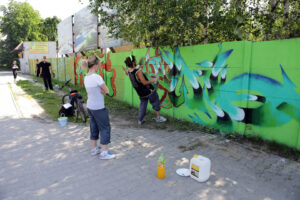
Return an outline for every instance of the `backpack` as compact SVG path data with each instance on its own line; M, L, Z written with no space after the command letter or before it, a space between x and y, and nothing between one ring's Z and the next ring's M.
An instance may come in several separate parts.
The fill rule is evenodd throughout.
M73 116L74 112L73 106L69 103L67 103L63 105L59 111L59 116L62 116L69 117Z

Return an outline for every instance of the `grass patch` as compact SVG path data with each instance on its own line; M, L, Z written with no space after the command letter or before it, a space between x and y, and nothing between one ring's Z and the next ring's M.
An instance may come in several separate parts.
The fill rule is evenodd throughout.
M185 146L181 145L177 147L181 150L181 152L191 151L196 149L201 146L205 146L205 144L199 140L194 141L192 144L190 144L189 146Z
M280 144L274 141L266 141L266 145L269 151L275 152L279 155L283 157L286 157L291 158L299 162L300 162L300 151L295 148L287 147L286 145Z
M61 106L61 97L55 93L51 91L46 91L41 87L34 84L27 80L18 80L17 85L23 89L29 96L37 100L41 106L49 116L52 119L56 119L60 116L58 116L58 112Z
M10 91L11 91L11 95L12 94L14 99L17 100L18 100L18 96L14 93L12 88L11 83L8 83Z
M189 122L183 120L177 119L170 117L165 117L168 119L168 123L157 123L152 119L156 117L156 112L148 110L146 115L144 119L147 122L141 128L147 128L159 130L166 130L172 132L176 130L181 131L202 131L208 133L214 133L218 131L212 128ZM105 104L110 114L120 117L128 121L128 126L136 126L137 124L138 108L134 107L126 102L119 101L114 98L105 95ZM84 101L87 102L87 94L85 88L80 86L71 85L70 87L79 91L82 96ZM57 80L52 79L53 86L56 85L60 87L65 83ZM61 91L65 94L69 92L69 88L66 87ZM43 79L39 78L38 82L43 85ZM59 104L61 107L61 99ZM33 76L34 80L36 78ZM36 84L31 83L34 85Z
M288 145L281 144L275 141L271 141L265 140L259 136L254 134L244 135L237 133L229 133L224 136L224 137L240 143L247 143L252 145L255 149L259 149L263 151L270 152L274 154L300 162L300 150L296 149L297 148L286 146Z
M41 87L27 80L18 80L17 85L23 89L28 95L28 96L37 100L40 105L45 111L49 118L50 119L55 120L59 117L58 113L62 105L62 97L54 92L50 90L47 91L42 88L44 87ZM72 122L76 122L76 119L73 117L68 117L68 121ZM81 122L80 120L77 122Z
M179 131L199 131L211 134L218 134L225 138L241 143L249 143L255 148L274 153L300 162L300 151L295 148L290 147L286 145L283 145L273 141L267 141L256 135L245 135L237 133L224 133L217 129L174 118L170 117L166 117L169 121L166 123L158 123L154 122L155 112L153 111L147 111L147 114L145 118L146 123L141 126L141 128L145 128L161 130L167 130L168 132ZM59 110L62 104L61 100L61 96L50 91L48 92L44 91L42 87L36 85L28 81L18 81L17 85L21 86L28 94L39 101L45 110L53 119L57 119ZM128 126L138 127L137 124L138 108L132 106L126 102L122 102L110 97L105 96L105 104L111 115L117 116L126 120ZM71 85L71 89L77 89L81 94L86 103L87 98L87 94L84 87ZM190 151L203 144L197 142L189 146L179 146L178 148L184 151ZM65 83L52 79L53 85L61 86ZM66 87L62 91L68 94L68 87ZM43 84L43 80L39 78L39 83ZM68 121L75 121L73 117Z
M171 132L176 130L181 131L201 131L212 134L218 132L218 130L190 122L170 117L165 117L168 119L168 123L156 123L153 119L157 114L153 111L146 110L148 111L144 119L147 122L141 128L148 128L160 130L165 129ZM123 118L129 121L128 126L136 126L138 113L138 108L134 107L128 103L120 101L108 96L105 96L105 104L110 114ZM87 95L86 91L84 87L80 86L71 85L70 87L79 91L82 96L84 101L87 102ZM54 79L52 79L53 86L57 85L60 87L65 83ZM64 87L62 91L66 94L68 91L68 87ZM43 79L39 78L38 82L43 85ZM36 76L32 76L34 80Z

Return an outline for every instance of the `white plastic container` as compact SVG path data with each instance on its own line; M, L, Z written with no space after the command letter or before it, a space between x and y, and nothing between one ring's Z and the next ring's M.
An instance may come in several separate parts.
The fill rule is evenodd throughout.
M68 125L67 124L68 118L66 117L61 117L59 118L58 119L58 124L63 127L64 126Z
M211 167L211 163L210 159L200 155L194 155L194 156L190 161L190 177L198 181L199 182L204 182L208 180L210 176Z

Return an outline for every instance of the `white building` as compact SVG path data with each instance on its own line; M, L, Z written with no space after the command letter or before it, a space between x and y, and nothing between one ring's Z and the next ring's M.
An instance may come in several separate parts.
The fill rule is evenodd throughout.
M19 58L21 71L23 73L29 74L30 72L29 63L29 59L37 59L41 60L45 55L48 58L56 58L57 56L57 51L56 42L52 41L46 42L33 42L29 41L27 42L23 42L18 45L13 51L13 52L17 52L21 53L21 57Z

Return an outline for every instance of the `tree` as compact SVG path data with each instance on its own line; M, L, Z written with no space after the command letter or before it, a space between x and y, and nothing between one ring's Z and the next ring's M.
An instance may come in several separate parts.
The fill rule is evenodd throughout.
M229 41L247 39L252 37L251 20L251 16L248 7L247 1L235 0L228 1L224 0L145 0L141 1L137 0L90 0L90 7L93 13L101 16L100 24L107 26L111 35L116 38L120 37L133 43L137 46L141 44L154 47L161 46L170 46L172 47L224 41Z
M45 35L46 36L48 41L57 41L57 26L58 24L61 20L55 16L53 18L49 17L43 20L41 20L41 33Z
M1 33L7 37L1 44L1 50L2 48L0 64L7 64L12 62L12 60L16 58L16 54L12 54L10 53L20 42L25 41L42 40L46 38L39 32L40 26L39 28L40 18L39 13L32 8L27 2L23 3L16 2L12 0L9 3L7 8L2 5L1 10L3 13L3 17L1 17L0 25Z
M134 43L137 47L141 44L154 47L161 46L181 46L224 41L247 40L257 41L275 39L282 39L300 36L300 0L194 0L89 0L91 9L93 13L100 16L100 24L107 27L112 37L121 38Z
M10 0L7 7L3 6L0 9L4 15L0 19L0 29L1 35L5 38L0 43L1 52L0 53L0 65L9 65L13 60L17 58L17 54L10 53L20 42L25 41L41 41L56 40L57 36L56 25L59 21L58 17L48 18L44 20L40 18L39 12L34 10L29 3L25 2L17 2L13 0Z
M94 14L101 15L100 24L107 26L111 35L116 38L121 38L134 43L137 47L141 44L148 46L176 46L197 44L204 40L204 24L202 19L204 18L204 3L199 3L199 0L180 1L174 0L170 1L146 0L141 1L139 0L90 0L90 6Z
M264 34L264 39L266 40L283 39L296 37L300 37L300 4L299 0L271 0L267 2L267 3L260 14L261 19L260 21L263 26L262 30Z

